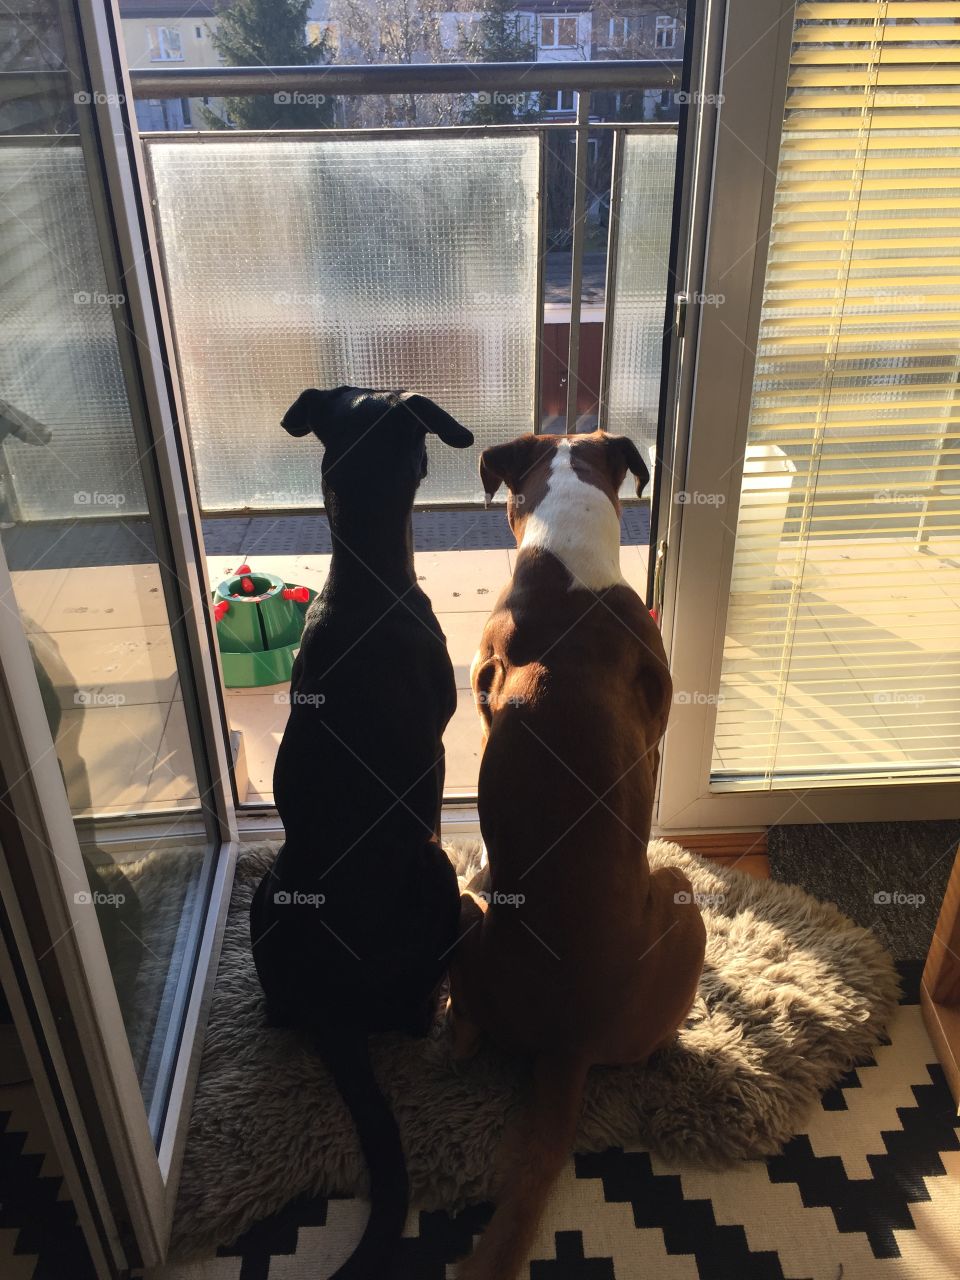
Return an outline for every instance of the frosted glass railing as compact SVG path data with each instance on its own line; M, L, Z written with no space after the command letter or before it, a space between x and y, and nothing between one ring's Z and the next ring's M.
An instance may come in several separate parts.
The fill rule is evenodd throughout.
M307 386L353 385L411 389L427 394L474 431L479 448L533 429L537 290L539 142L535 136L495 138L297 139L279 142L150 139L147 148L201 505L207 511L319 505L321 448L285 435L278 424L287 405ZM453 451L434 443L420 501L478 500L477 451Z
M107 288L82 153L71 139L57 139L55 145L9 143L0 148L0 273L4 301L0 314L0 398L52 430L51 442L41 448L9 436L0 447L0 465L9 472L8 488L16 501L16 516L22 521L142 513L145 509L137 452L123 382L115 328L115 310L123 301Z
M613 284L614 291L611 332L606 336L609 343L606 428L612 433L628 435L637 442L645 456L655 443L659 406L664 320L673 207L676 154L676 134L633 133L625 135L619 211L620 226Z

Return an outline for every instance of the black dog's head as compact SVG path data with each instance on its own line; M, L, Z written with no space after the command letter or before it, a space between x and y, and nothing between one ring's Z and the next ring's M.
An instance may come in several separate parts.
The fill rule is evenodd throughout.
M331 390L304 390L282 418L282 428L297 438L313 432L325 446L321 472L324 491L346 499L353 495L379 499L388 493L412 504L414 493L427 471L426 435L430 433L454 448L466 448L473 443L473 434L427 397L413 393L342 386Z

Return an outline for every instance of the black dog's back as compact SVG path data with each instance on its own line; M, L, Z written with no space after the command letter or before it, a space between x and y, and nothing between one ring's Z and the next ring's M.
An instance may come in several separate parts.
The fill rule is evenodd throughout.
M444 776L443 732L456 707L456 683L442 631L413 573L411 516L414 494L427 465L423 439L429 430L459 448L473 442L471 434L423 397L340 388L333 392L305 392L283 420L292 435L315 430L326 446L322 467L325 503L333 533L334 554L326 586L309 611L291 683L289 720L278 753L274 779L275 800L285 831L285 843L250 904L252 953L273 1023L302 1026L330 1068L354 1121L371 1176L371 1213L363 1238L351 1259L336 1274L340 1280L380 1280L401 1233L407 1206L406 1169L397 1126L370 1065L367 1035L376 1030L425 1034L434 1017L438 992L457 934L460 907L457 877L438 840Z

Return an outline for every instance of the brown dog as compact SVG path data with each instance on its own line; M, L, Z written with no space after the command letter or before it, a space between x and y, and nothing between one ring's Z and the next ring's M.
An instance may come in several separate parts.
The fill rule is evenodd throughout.
M674 1036L694 1001L703 960L706 933L687 878L675 870L650 871L646 856L659 754L673 691L660 634L639 596L625 583L619 568L619 488L629 468L641 493L649 475L632 441L597 432L579 436L529 436L484 451L479 468L487 495L507 483L509 520L519 547L515 572L486 624L471 679L486 738L479 779L479 813L491 874L490 903L466 901L450 978L455 1052L468 1053L484 1031L497 1043L532 1060L531 1093L504 1159L497 1210L476 1250L458 1273L473 1280L512 1280L529 1252L548 1193L573 1145L586 1073L592 1064L641 1063Z

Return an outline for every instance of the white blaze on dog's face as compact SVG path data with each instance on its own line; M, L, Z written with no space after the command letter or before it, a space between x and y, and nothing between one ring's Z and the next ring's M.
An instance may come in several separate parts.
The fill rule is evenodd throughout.
M503 480L509 488L508 517L520 550L550 551L565 567L572 578L571 589L600 590L624 582L619 563L620 535L620 504L617 494L628 469L636 476L638 496L650 477L634 443L625 437L613 437L599 431L581 436L530 436L484 451L479 465L486 495L493 495Z

